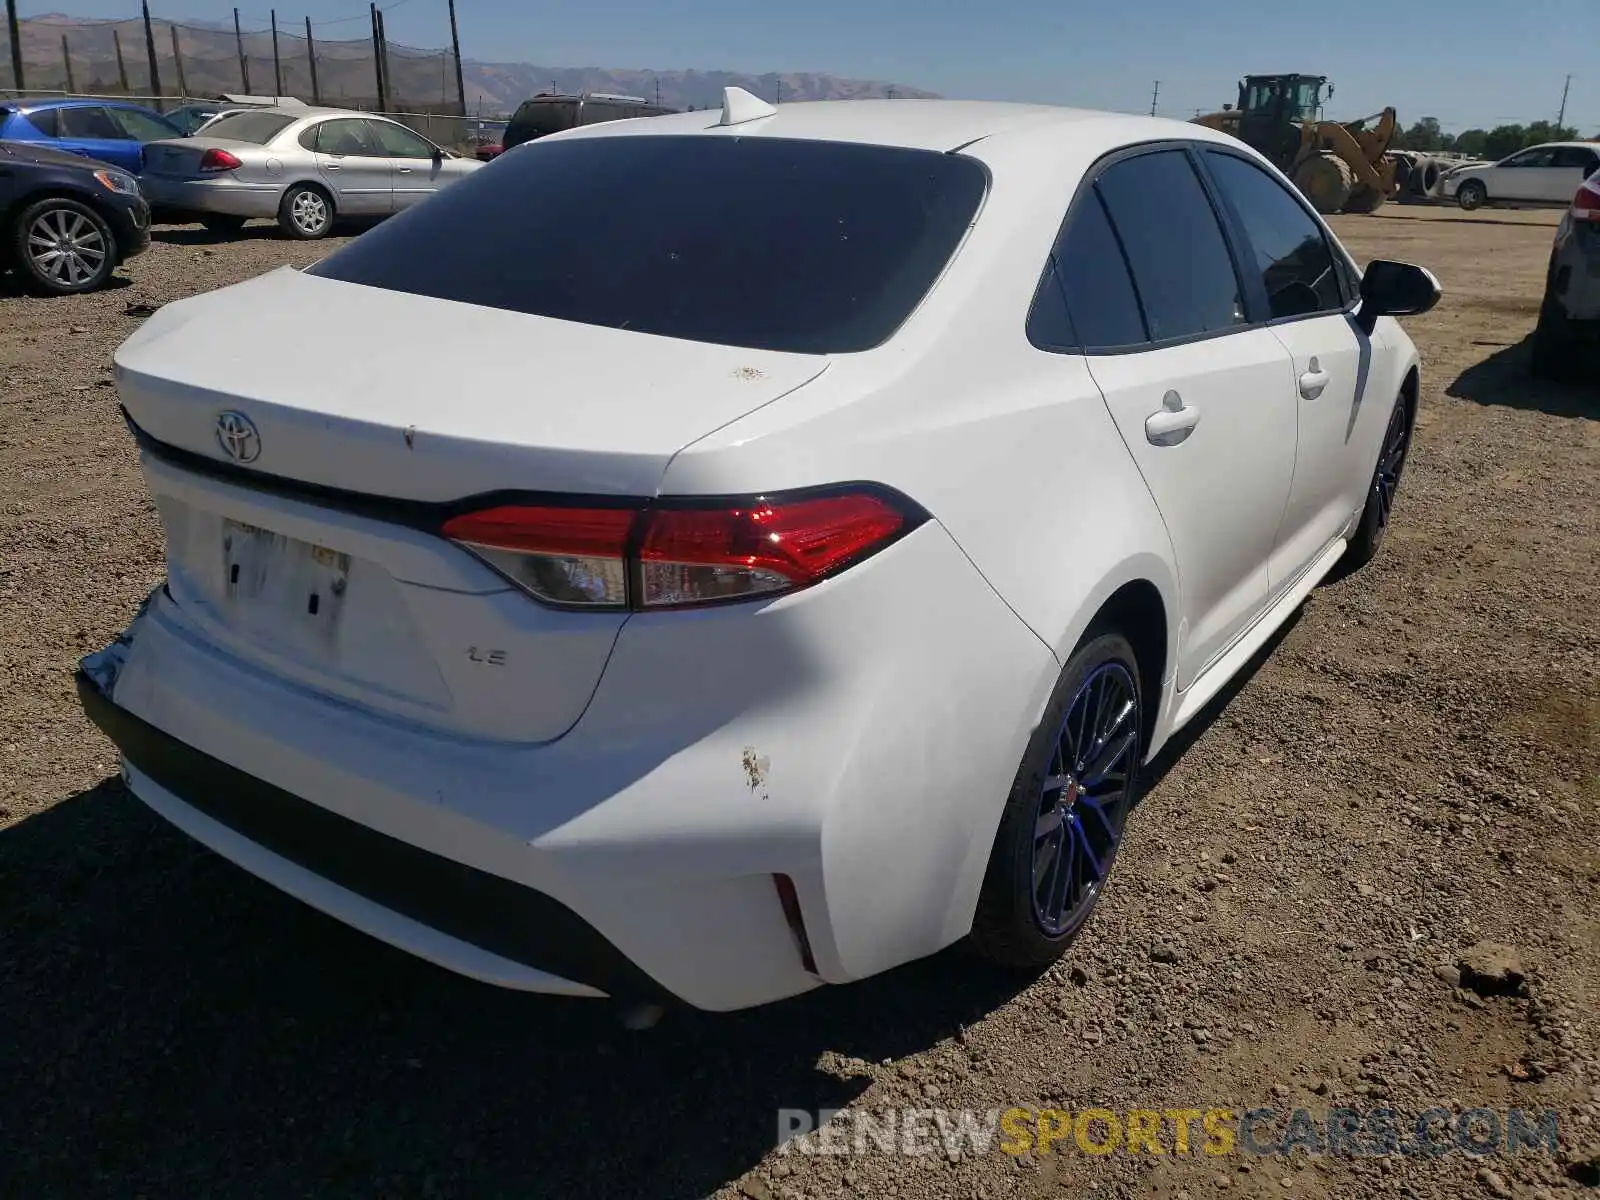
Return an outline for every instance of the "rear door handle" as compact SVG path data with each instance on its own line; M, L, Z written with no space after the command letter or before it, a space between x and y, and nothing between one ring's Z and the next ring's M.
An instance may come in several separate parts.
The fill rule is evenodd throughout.
M1300 394L1307 400L1316 400L1322 393L1330 380L1327 372L1321 369L1318 359L1314 355L1310 360L1308 370L1300 376L1298 381Z
M1199 422L1201 414L1197 407L1186 405L1177 391L1169 390L1163 398L1163 407L1148 417L1145 423L1145 430L1148 442L1157 446L1173 446L1182 443L1192 432Z
M336 162L329 162L324 165L326 170L335 171L340 170L340 164Z

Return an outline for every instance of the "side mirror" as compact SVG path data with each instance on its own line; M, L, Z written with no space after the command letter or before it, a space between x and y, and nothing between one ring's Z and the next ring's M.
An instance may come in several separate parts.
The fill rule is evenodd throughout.
M1439 282L1431 272L1419 266L1388 260L1373 260L1367 267L1362 279L1360 292L1361 302L1356 320L1363 332L1370 334L1380 316L1411 316L1426 313L1436 305L1442 292Z

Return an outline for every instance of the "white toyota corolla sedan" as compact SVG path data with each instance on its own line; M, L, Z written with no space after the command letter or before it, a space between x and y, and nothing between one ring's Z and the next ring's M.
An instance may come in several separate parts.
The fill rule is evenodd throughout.
M525 990L728 1011L867 976L964 940L996 962L1036 970L1063 953L1105 886L1146 761L1218 691L1339 560L1372 557L1387 529L1419 399L1417 352L1392 318L1431 307L1439 285L1423 268L1378 261L1361 271L1283 176L1239 142L1189 123L1037 106L908 100L771 106L731 90L722 110L581 128L533 142L321 260L165 306L116 352L116 383L166 535L168 574L121 636L80 666L82 704L119 749L127 787L174 825L261 878L365 932L467 976Z

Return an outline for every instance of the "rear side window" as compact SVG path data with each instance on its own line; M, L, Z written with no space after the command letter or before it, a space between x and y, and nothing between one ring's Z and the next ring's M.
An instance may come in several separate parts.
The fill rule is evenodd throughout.
M1579 169L1586 175L1600 165L1600 159L1594 151L1579 147L1561 147L1554 152L1552 164L1555 168L1572 169Z
M1153 152L1115 163L1100 176L1097 187L1125 252L1143 308L1151 340L1160 341L1223 330L1246 321L1240 289L1226 243L1215 213L1185 152L1178 150Z
M262 112L237 112L222 116L205 130L203 136L209 138L222 138L261 145L267 144L280 132L293 122L294 118L278 114Z
M453 185L325 258L307 273L381 288L571 321L713 343L805 353L865 351L887 339L922 299L947 264L974 219L989 182L985 168L969 156L805 139L670 136L542 140ZM495 230L493 254L461 253L462 230Z
M1083 348L1088 351L1118 348L1142 343L1148 340L1144 321L1125 258L1098 194L1090 189L1074 211L1063 234L1056 256L1070 317Z
M131 140L121 127L114 123L105 109L98 106L86 106L57 109L59 136L67 138Z
M59 110L49 109L31 111L26 116L26 121L41 133L49 137L60 137L58 114Z
M1250 245L1240 258L1253 263L1263 282L1272 318L1342 310L1344 303L1334 257L1321 229L1284 187L1257 166L1233 155L1206 151L1206 159L1218 189L1235 210Z

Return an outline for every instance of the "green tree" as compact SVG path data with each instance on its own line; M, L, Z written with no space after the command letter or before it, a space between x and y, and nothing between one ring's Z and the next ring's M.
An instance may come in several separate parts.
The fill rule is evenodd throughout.
M1464 131L1455 137L1452 149L1457 152L1475 157L1485 157L1488 134L1484 129L1470 129Z
M1398 141L1401 148L1422 151L1435 151L1443 148L1443 137L1439 120L1434 117L1424 117L1399 136Z
M1527 145L1527 128L1519 124L1497 126L1489 132L1486 138L1484 150L1485 157L1499 161Z

